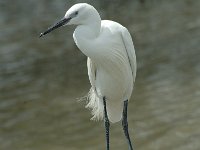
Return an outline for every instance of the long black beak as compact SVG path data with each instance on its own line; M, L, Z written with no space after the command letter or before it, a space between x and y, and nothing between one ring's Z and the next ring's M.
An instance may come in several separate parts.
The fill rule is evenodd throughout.
M60 21L56 23L52 26L50 27L45 31L41 33L39 37L41 37L50 32L68 23L71 19L70 17L68 18L64 18L60 20Z

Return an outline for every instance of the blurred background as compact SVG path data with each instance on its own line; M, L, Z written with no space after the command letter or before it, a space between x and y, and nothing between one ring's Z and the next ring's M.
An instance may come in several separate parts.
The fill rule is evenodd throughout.
M78 102L78 100L86 95L90 87L89 81L87 75L86 58L78 49L75 45L72 36L75 27L66 27L55 31L43 38L39 38L39 34L55 22L64 16L66 10L70 8L73 4L80 2L87 2L93 5L99 12L103 19L110 19L119 22L128 28L133 38L137 57L138 69L135 87L129 106L129 126L130 134L136 150L200 150L200 48L200 1L188 0L114 0L110 1L104 0L99 1L89 0L82 1L74 0L45 0L41 1L37 0L1 0L0 3L0 150L100 150L105 149L104 125L103 122L94 122L89 120L91 117L89 110L84 108L86 102ZM128 149L126 141L121 127L121 123L111 124L111 149L120 150Z

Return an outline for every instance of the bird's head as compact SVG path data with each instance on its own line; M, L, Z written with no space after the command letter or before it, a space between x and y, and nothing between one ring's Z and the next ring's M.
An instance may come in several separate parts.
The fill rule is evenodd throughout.
M50 32L60 27L67 25L77 25L84 24L90 21L90 20L92 21L93 16L97 14L95 13L98 13L94 7L86 3L79 3L74 5L66 12L66 13L64 17L59 21L52 26L47 29L47 30L40 34L40 38L41 37Z

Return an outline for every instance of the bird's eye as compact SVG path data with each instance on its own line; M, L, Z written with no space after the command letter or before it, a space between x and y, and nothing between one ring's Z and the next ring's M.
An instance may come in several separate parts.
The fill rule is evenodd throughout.
M78 11L77 12L76 10L75 15L78 15Z

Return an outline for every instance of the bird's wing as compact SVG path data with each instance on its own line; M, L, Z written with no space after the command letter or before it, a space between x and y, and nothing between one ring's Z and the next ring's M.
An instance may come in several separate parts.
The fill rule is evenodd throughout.
M96 74L96 68L94 62L92 62L92 61L88 56L87 62L88 74L91 85L94 90L95 90L95 86Z
M132 38L128 30L124 27L124 28L121 33L122 33L122 38L126 51L129 61L132 71L133 77L133 79L135 82L136 72L137 67L136 62L136 58L135 51L133 43Z

